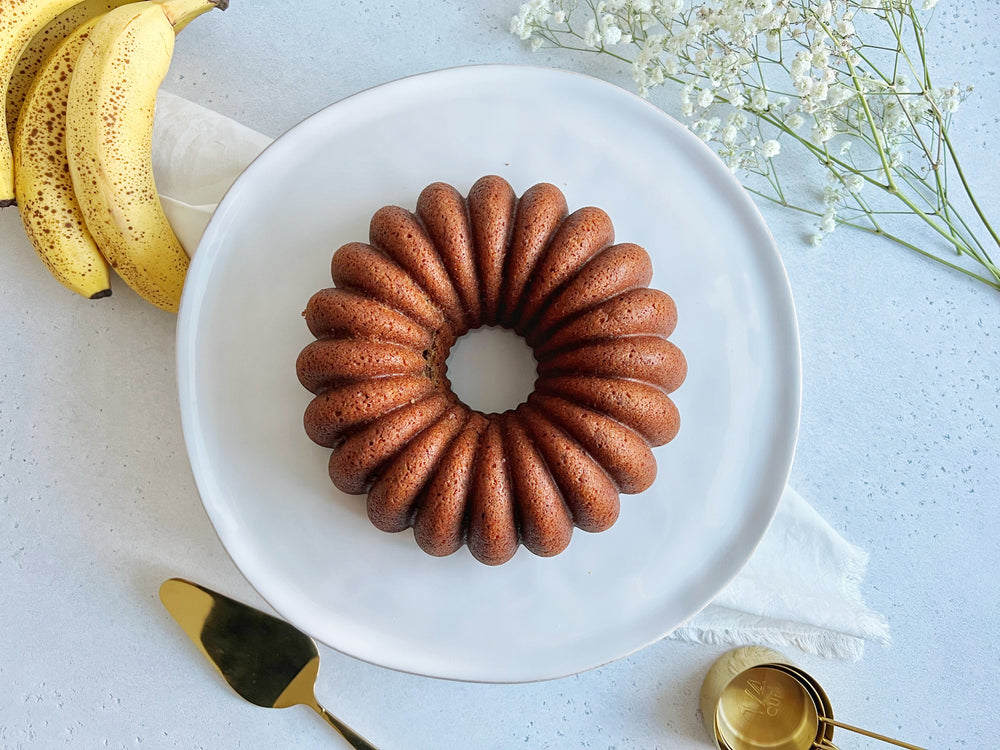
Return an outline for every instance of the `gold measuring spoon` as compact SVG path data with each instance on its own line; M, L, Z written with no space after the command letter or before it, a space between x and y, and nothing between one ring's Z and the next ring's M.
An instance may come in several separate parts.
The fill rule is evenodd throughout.
M825 734L820 735L820 724L831 725L910 750L923 750L922 748L835 720L821 715L814 696L806 687L800 677L779 665L768 664L755 666L741 672L725 685L718 699L715 717L716 734L729 750L788 750L838 750Z
M196 584L179 578L164 581L159 590L160 598L166 608L195 644L239 695L255 705L270 708L283 708L295 705L305 705L317 712L356 750L378 750L374 746L322 707L315 697L314 687L319 668L319 653L313 640L288 623Z

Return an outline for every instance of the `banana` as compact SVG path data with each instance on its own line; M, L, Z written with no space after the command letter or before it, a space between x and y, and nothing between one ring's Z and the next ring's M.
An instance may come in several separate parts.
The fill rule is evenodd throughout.
M105 14L91 32L78 59L68 92L66 141L68 159L74 190L87 226L107 260L127 284L149 302L176 313L189 261L163 213L153 176L151 158L153 115L157 91L170 65L176 29L208 10L227 7L228 0L150 0L120 7Z
M24 49L37 32L53 18L72 6L78 0L4 0L0 6L0 89L5 93L16 65ZM5 119L0 131L0 207L14 205L13 159L6 121L5 107L0 114Z
M66 157L65 138L69 81L77 58L98 19L92 19L75 30L52 53L38 72L33 84L27 93L14 136L15 191L24 228L36 251L54 277L70 290L92 299L111 295L108 264L87 229L75 195Z
M133 0L78 0L75 4L54 18L33 36L22 52L12 73L6 95L6 123L10 142L13 143L15 126L23 103L37 73L52 51L71 33L85 22Z

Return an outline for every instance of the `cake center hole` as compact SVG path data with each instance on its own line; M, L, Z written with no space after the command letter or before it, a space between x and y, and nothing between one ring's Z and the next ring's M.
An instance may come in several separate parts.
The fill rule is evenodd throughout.
M527 399L534 387L537 363L531 349L521 337L509 330L497 327L483 327L469 332L457 340L450 352L447 361L447 375L454 391L465 404L484 413L501 412L514 408Z

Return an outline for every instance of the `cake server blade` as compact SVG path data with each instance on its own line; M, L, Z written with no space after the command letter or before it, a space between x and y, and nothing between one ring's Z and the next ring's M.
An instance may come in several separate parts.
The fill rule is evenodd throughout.
M306 705L318 713L357 750L377 750L374 746L322 707L315 698L315 683L319 668L319 654L314 641L289 623L197 584L180 578L172 578L162 584L158 593L162 603L194 643L238 694L255 705L270 708L283 708L295 705Z

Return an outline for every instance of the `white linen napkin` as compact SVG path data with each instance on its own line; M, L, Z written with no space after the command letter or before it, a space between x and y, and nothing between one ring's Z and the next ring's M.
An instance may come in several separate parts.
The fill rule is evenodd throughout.
M193 256L201 236L217 205L240 173L273 140L268 137L216 112L162 90L157 97L154 121L153 150L153 168L157 187L166 216L188 255Z
M786 487L773 522L747 565L707 608L672 633L671 637L700 643L742 645L752 644L798 648L810 653L853 659L861 658L865 642L889 644L889 627L885 618L865 605L860 589L869 557L865 551L847 542L795 491ZM154 125L153 168L165 212L186 251L192 256L217 203L240 173L272 140L222 115L162 90L158 98Z
M714 601L696 616L672 633L674 638L711 644L793 646L809 653L853 659L861 658L866 640L886 646L890 642L888 620L865 605L860 589L868 562L868 552L844 540L793 488L786 487L771 525L747 564Z

